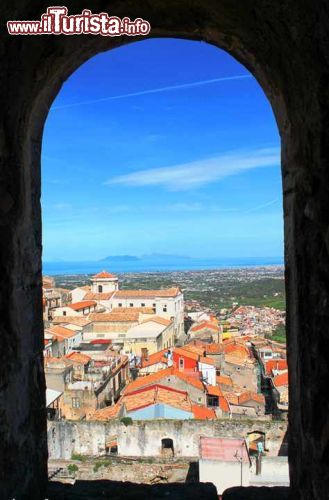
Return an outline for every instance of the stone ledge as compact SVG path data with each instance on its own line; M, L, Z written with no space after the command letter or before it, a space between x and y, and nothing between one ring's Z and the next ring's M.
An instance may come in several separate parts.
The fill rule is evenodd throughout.
M215 486L210 483L176 483L152 485L140 484L125 482L100 480L98 481L77 481L72 485L55 482L48 482L48 500L103 500L107 498L113 500L156 500L160 499L171 500L218 500L217 492Z
M279 500L288 500L290 491L289 487L233 487L226 490L222 496L222 500Z

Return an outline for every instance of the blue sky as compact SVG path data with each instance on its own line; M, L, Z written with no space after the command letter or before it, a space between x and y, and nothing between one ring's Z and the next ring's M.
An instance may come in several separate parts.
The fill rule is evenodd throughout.
M153 39L130 44L94 57L81 66L64 84L53 104L47 119L43 138L42 157L43 260L98 260L108 255L164 253L204 257L266 257L281 256L283 252L283 225L279 135L270 105L259 85L246 69L225 52L205 43L170 39Z

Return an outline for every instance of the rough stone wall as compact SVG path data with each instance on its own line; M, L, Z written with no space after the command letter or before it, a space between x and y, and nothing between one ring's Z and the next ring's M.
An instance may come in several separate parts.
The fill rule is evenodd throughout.
M74 463L78 468L75 474L76 480L94 480L129 481L137 483L150 484L180 482L180 483L191 482L198 482L198 459L165 459L162 457L153 459L149 458L145 459L137 458L136 459L115 457L111 456L103 458L88 458L79 456L75 456L72 460L50 460L49 467L49 471L55 471L59 468L67 469L68 465ZM58 481L59 477L56 476L53 478Z
M67 421L53 422L48 422L48 440L49 458L54 459L70 459L73 454L78 454L92 456L105 455L107 443L117 438L118 444L118 452L119 456L142 457L148 457L161 456L161 440L165 438L173 439L175 457L199 457L200 436L217 437L247 437L248 432L257 431L266 432L266 447L269 451L269 455L274 456L278 455L287 429L287 424L283 422L277 422L242 420L227 420L207 421L187 420L183 421L159 420L135 422L127 426L117 420L106 423L84 421L77 423Z
M329 488L329 423L328 418L329 342L328 325L329 281L329 166L329 5L327 0L287 0L280 2L269 0L116 0L112 2L93 0L93 12L109 11L113 15L146 18L152 25L152 36L180 37L208 42L226 50L241 62L254 74L270 101L277 121L282 141L282 163L285 227L285 261L286 265L288 354L290 385L290 466L292 495L303 500L326 499ZM50 106L65 79L86 60L99 52L127 43L127 39L92 36L8 36L5 21L15 19L39 19L49 4L45 1L3 0L0 10L0 242L0 346L1 350L0 439L0 490L5 498L24 496L36 499L44 497L46 482L46 432L44 382L42 366L41 239L40 188L40 155L43 126ZM91 5L87 0L76 0L69 5L72 15Z

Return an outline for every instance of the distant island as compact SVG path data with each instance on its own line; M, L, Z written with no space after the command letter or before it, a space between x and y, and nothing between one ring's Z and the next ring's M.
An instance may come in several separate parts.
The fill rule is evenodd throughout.
M108 256L103 259L100 260L100 262L117 262L115 261L124 262L139 261L140 259L140 258L135 256L129 255L115 255L113 256Z
M116 262L121 262L119 263L130 262L143 261L150 262L154 261L161 262L168 262L184 260L184 261L192 259L190 258L192 257L179 255L170 254L154 253L146 254L139 257L132 255L116 255L108 256L100 260L100 262L109 262L107 263Z

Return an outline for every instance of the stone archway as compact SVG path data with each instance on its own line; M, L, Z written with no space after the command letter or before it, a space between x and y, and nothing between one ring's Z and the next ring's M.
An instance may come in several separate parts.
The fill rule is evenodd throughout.
M329 112L328 5L326 0L314 2L247 0L237 3L230 0L118 0L110 3L96 0L91 3L94 12L108 11L113 15L146 18L152 25L151 35L177 37L208 42L226 50L248 68L260 83L272 105L282 140L282 170L284 199L287 306L288 356L290 375L290 432L289 455L292 491L296 497L307 500L325 498L329 487L329 468L327 456L329 447L328 398L327 383L329 376L328 306L329 300L329 216L328 205L329 183ZM0 134L1 169L0 174L0 262L1 422L1 490L6 498L24 496L37 499L44 497L47 475L46 422L42 352L40 165L40 156L43 126L51 103L64 81L80 64L99 52L127 43L127 39L92 36L52 36L10 37L3 23L0 42L0 107L1 111ZM22 0L19 4L8 2L0 8L1 23L15 19L38 19L48 6L46 1L30 2ZM80 13L88 2L77 0L70 6L70 14Z

